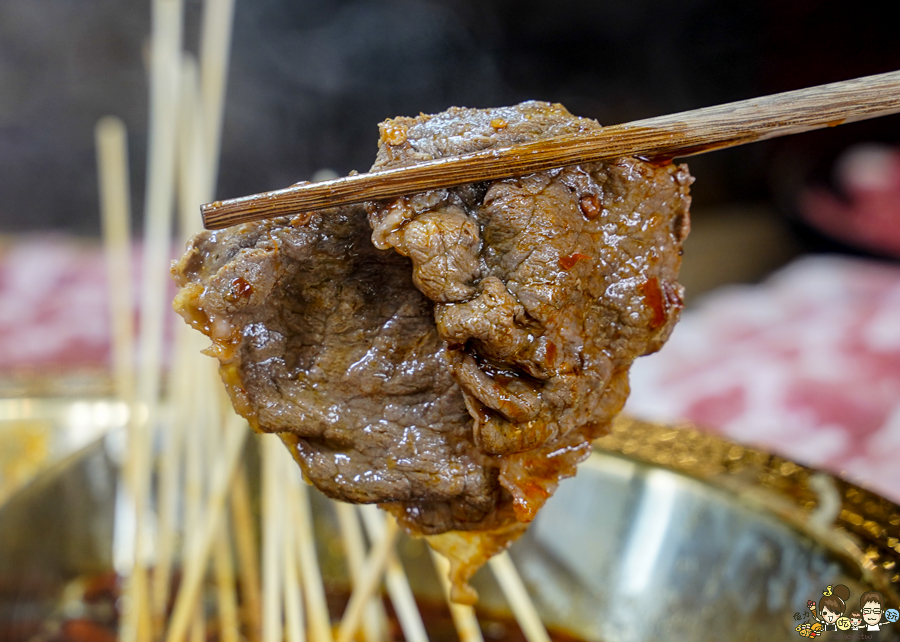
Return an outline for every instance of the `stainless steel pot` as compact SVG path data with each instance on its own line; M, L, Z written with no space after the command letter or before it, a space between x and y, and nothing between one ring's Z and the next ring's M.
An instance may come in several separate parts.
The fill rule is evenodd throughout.
M844 583L852 592L846 610L854 608L864 590L880 590L888 606L898 608L900 507L876 495L824 473L684 427L663 426L621 419L574 478L564 483L511 553L546 623L590 640L637 642L668 640L798 640L796 627L809 620L808 599L818 602L827 586ZM66 582L80 574L110 569L116 470L103 439L44 474L0 509L0 622L49 617ZM336 582L343 569L336 537L326 537L335 526L326 498L317 495L314 502L324 571ZM429 565L421 542L407 539L399 547L415 591L436 596L438 588ZM481 571L474 580L486 612L505 611L505 603L489 572ZM900 626L886 622L877 635L879 640L900 640ZM856 640L864 632L826 633Z

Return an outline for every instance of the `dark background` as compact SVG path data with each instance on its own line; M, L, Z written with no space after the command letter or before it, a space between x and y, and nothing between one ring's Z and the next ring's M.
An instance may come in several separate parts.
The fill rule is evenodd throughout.
M611 124L900 68L900 31L888 10L839 1L785 0L642 2L433 0L237 0L218 195L223 198L283 187L329 167L340 174L367 169L374 158L378 122L388 117L440 111L451 105L486 107L537 99L563 103L571 112ZM57 230L84 235L100 234L92 127L105 113L123 117L129 130L135 230L140 228L147 136L147 78L144 60L150 25L150 3L113 0L0 0L0 233ZM777 201L805 173L851 141L900 139L900 120L896 116L692 158L696 219L733 216L743 206L770 217L785 216ZM186 48L195 50L201 2L187 0Z

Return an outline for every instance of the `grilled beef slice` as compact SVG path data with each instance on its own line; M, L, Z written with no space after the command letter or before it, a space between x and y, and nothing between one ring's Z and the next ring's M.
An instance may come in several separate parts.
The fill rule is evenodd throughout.
M669 335L682 307L682 289L676 282L682 243L689 228L688 168L627 158L608 164L584 164L516 178L429 192L367 205L337 208L198 234L172 272L182 289L174 306L193 325L210 336L235 408L259 431L279 433L311 481L329 496L347 501L381 503L412 533L427 535L431 545L451 557L457 599L475 599L465 580L488 558L520 534L563 477L570 476L622 406L628 393L627 371L634 358L657 350ZM596 121L574 117L559 105L531 102L512 107L481 110L454 108L437 115L393 119L383 123L375 169L398 167L428 160L596 129Z

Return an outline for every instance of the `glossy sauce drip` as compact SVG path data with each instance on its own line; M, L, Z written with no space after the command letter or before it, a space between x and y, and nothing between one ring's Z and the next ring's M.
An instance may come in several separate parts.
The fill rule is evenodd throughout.
M599 196L595 194L589 194L582 196L579 200L579 207L582 213L587 219L592 220L601 212L601 206Z
M250 297L254 290L252 285L242 277L238 277L232 281L229 291L223 296L227 301L233 303L242 299L246 299Z
M579 260L584 259L590 259L590 257L584 254L576 252L568 256L561 257L558 262L559 265L563 270L568 271L572 269Z
M653 314L649 324L652 329L657 329L663 325L667 319L666 303L658 280L655 276L642 283L641 288L646 304L651 310Z
M575 443L571 443L547 452L546 447L523 454L519 473L515 475L514 484L503 484L512 492L514 499L513 507L517 518L520 522L527 523L532 521L546 501L555 491L560 480L575 475L577 464L589 455L592 447L590 440L579 441L574 439Z
M555 343L549 340L546 347L546 365L551 368L556 358L557 352L557 347Z

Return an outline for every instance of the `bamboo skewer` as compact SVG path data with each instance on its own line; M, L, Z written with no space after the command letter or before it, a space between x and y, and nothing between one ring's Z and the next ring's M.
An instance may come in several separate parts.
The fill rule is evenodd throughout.
M190 618L199 598L203 578L210 556L210 552L219 527L222 522L222 515L225 498L231 485L231 480L236 469L248 431L246 424L242 419L235 417L228 422L225 430L223 452L211 474L210 491L202 525L191 537L192 543L190 556L185 560L183 577L181 587L177 596L169 629L166 638L166 642L180 642L184 638Z
M235 469L231 471L224 487L222 505L217 509L221 512L219 532L214 539L212 554L212 567L216 588L216 602L219 625L219 639L223 642L239 642L238 598L236 592L235 572L229 533L227 527L230 522L228 515L228 506L224 499L229 496L233 483L234 472L240 465L240 452L235 462ZM205 360L209 390L208 401L211 405L210 415L214 420L208 422L208 436L206 468L210 479L223 452L219 448L211 445L227 443L226 432L231 421L232 413L230 404L224 403L221 394L217 394L221 387L218 383L217 370L210 360ZM211 491L207 493L207 502L212 499ZM203 610L203 603L201 599L198 610Z
M240 589L242 600L242 619L246 626L248 641L253 642L260 642L261 628L260 614L261 604L258 556L258 547L255 535L248 487L245 470L241 467L237 472L233 481L230 502L233 530L238 561Z
M377 589L383 576L385 568L393 550L394 543L400 530L396 523L392 520L388 523L384 536L374 544L363 567L360 583L354 587L349 601L341 620L335 642L350 642L359 628L366 604Z
M203 16L200 41L200 94L203 107L203 123L202 130L204 142L203 153L206 160L206 176L201 188L207 195L204 199L213 197L218 171L226 86L234 9L234 0L206 0Z
M359 521L357 507L353 505L341 502L335 502L334 506L337 517L351 581L351 587L355 587L361 583L361 574L366 552L362 531ZM366 642L381 642L387 637L386 622L386 614L380 596L376 595L369 600L363 618L363 635Z
M296 545L297 562L299 562L311 642L333 642L331 623L326 601L324 587L315 548L315 541L308 489L300 476L299 470L289 456L285 449L281 449L287 470L286 478L288 509L292 517L291 524Z
M185 365L187 373L186 389L187 393L186 406L178 409L188 420L184 425L185 454L184 465L184 536L181 557L185 566L192 562L192 557L196 554L193 536L200 528L207 499L205 485L209 466L205 459L207 436L215 417L209 406L209 392L213 389L207 380L205 364L195 360ZM191 218L187 213L198 197L197 180L203 176L202 160L198 155L199 145L193 130L196 123L196 106L197 66L191 55L185 54L181 62L179 118L178 125L177 168L179 237L186 238L193 232ZM191 617L188 636L191 642L201 642L207 636L204 609L196 609ZM186 588L183 584L179 591L178 600ZM201 576L206 574L205 564Z
M201 364L197 363L197 368L189 388L195 401L192 405L193 413L192 429L186 433L185 482L184 492L185 500L184 528L186 535L183 539L182 562L183 569L190 565L200 567L198 575L201 586L208 570L208 563L204 560L201 567L200 563L194 559L196 542L194 538L202 523L204 504L208 499L205 495L205 478L207 466L203 456L204 436L212 419L208 414L207 404L197 403L196 398L203 394ZM202 606L203 598L198 598L197 602L189 607L190 611L187 638L189 642L205 642L207 627L205 610ZM182 581L176 600L190 587Z
M285 572L284 603L286 638L287 642L305 642L306 640L302 591L300 586L299 571L294 543L291 537L285 537L283 542L284 546Z
M152 6L150 138L148 156L147 195L145 206L144 248L140 314L140 375L136 383L136 405L129 424L129 461L126 467L133 498L135 527L134 564L126 585L127 605L120 622L120 638L125 642L149 642L152 635L147 570L149 539L146 532L146 513L149 509L152 439L160 394L162 341L164 321L165 266L168 260L172 208L174 152L181 36L181 3L177 0L155 0Z
M182 436L184 440L183 481L182 491L184 498L183 528L185 535L182 539L181 559L183 568L188 565L196 553L194 535L198 530L202 521L201 509L204 503L204 489L203 434L210 419L204 411L206 406L196 400L203 391L200 382L201 373L200 362L186 364L188 397L183 411L189 427ZM206 624L202 610L191 607L191 612L183 617L189 618L187 637L190 642L201 642L205 638ZM183 580L175 600L180 600L182 594L189 588ZM200 582L206 573L206 563L199 572Z
M284 551L283 538L285 537L283 487L279 473L280 455L280 446L274 438L260 440L262 467L262 552L263 556L262 571L262 642L282 642L282 623L281 619L282 601L280 597L282 592L284 563L281 557Z
M489 564L528 642L550 642L550 638L508 552L504 551L489 559Z
M201 365L196 356L201 342L186 325L176 326L175 365L173 375L171 416L163 430L163 445L159 460L159 547L153 578L153 608L155 631L163 625L168 604L169 584L175 536L175 505L181 482L186 496L184 521L185 533L195 531L202 501L203 469L201 461L205 450L196 426L210 424L211 417L199 417L196 400L201 397L198 387ZM178 116L177 176L178 190L178 237L186 239L196 232L195 218L190 213L198 197L195 186L200 169L197 154L198 142L191 134L196 118L196 66L189 55L182 58ZM200 635L203 629L199 623L192 627L191 637ZM189 553L186 537L182 545L184 559Z
M235 591L236 581L228 528L221 528L215 540L213 553L214 573L216 581L216 601L219 617L219 639L223 642L240 642L238 601ZM228 524L227 515L228 511L226 506L223 510L223 523Z
M411 588L402 565L393 552L388 560L385 575L386 587L405 638L406 642L428 642L427 634ZM359 507L370 540L377 541L384 537L388 522L394 521L373 505L363 505Z
M205 187L208 174L207 160L204 153L202 105L199 98L197 61L189 54L184 54L181 71L181 103L179 113L178 185L179 191L179 237L184 243L199 231L195 213L196 204L206 199L208 193Z
M172 377L174 390L173 408L170 417L163 430L163 444L160 460L158 521L159 529L156 561L152 581L152 609L154 636L158 637L164 629L166 612L168 604L173 558L175 554L178 500L182 481L182 466L184 458L184 444L186 432L185 419L188 415L189 392L193 360L188 357L188 352L194 345L194 338L183 330L177 333L177 346L182 349L177 352L175 371Z
M160 473L159 494L160 545L154 573L153 600L155 630L163 626L168 605L169 581L175 537L174 505L176 492L181 491L185 496L183 525L185 533L196 533L202 518L202 510L207 499L205 481L212 466L205 454L211 451L204 447L204 432L209 432L215 417L208 404L196 400L207 400L205 387L211 389L211 384L205 382L205 371L195 355L200 342L185 325L176 329L176 361L173 375L172 414L163 431L163 447L158 463ZM199 147L191 131L196 119L196 65L188 54L181 60L178 114L177 176L178 196L178 237L187 238L195 231L195 223L189 213L198 197L195 185L202 168L196 151ZM204 615L199 609L192 617L188 635L192 641L204 639L206 630ZM189 560L192 553L190 537L183 537L181 560Z
M125 403L132 403L134 394L134 331L132 317L132 290L130 256L131 224L129 170L127 151L127 133L124 124L119 118L108 116L99 120L95 129L104 249L108 283L108 293L112 334L112 357L114 381L118 398Z
M204 503L204 473L203 458L204 442L203 433L209 420L204 414L202 400L198 403L199 395L205 392L198 384L201 374L198 362L192 370L193 380L189 388L193 402L189 408L191 412L187 415L191 429L187 430L184 436L185 440L184 482L183 490L184 498L184 509L183 528L186 535L183 540L182 559L188 561L193 553L191 534L196 533L202 521L201 509Z
M280 448L281 454L279 460L281 467L281 483L284 489L286 501L283 506L286 516L283 543L285 575L283 601L287 642L304 642L307 638L307 625L311 618L309 605L315 600L310 600L303 579L305 569L301 569L302 561L300 553L301 540L308 534L304 528L298 528L297 522L299 513L297 491L294 487L297 481L293 464L287 452ZM330 624L326 610L325 617L326 629ZM320 631L315 630L314 635L320 635ZM276 441L271 435L267 440ZM318 566L315 560L317 572Z
M206 638L206 624L204 612L198 609L193 612L189 627L188 638L189 642L205 642Z
M606 127L597 132L555 138L425 162L408 167L364 173L323 182L299 184L280 190L207 204L201 207L205 228L219 229L240 223L365 201L393 198L409 194L481 181L502 179L573 164L613 160L626 156L680 157L900 112L900 71L866 77Z
M133 438L135 431L134 374L134 330L131 310L132 300L130 253L130 191L128 174L126 129L121 120L114 117L103 117L96 125L95 132L104 252L107 272L112 340L112 367L117 396L128 408L128 435ZM122 474L125 483L117 490L116 506L117 520L113 546L114 564L119 572L126 574L134 568L135 486L136 455L130 447L126 452ZM137 611L133 609L121 620L120 637L124 640L137 637ZM126 591L133 598L138 581L127 580Z

